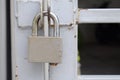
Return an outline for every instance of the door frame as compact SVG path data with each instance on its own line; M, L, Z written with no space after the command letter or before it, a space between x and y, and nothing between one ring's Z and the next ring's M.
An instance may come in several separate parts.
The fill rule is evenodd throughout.
M114 8L115 9L109 8L111 9L78 9L78 22L79 24L90 23L120 23L120 9ZM79 77L78 75L78 80L120 80L120 75L80 75Z

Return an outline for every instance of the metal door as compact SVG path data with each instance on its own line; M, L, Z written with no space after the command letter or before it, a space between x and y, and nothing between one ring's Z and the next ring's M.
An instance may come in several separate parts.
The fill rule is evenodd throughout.
M29 64L27 56L28 52L27 46L28 48L28 38L31 34L31 29L33 17L39 12L40 8L40 0L11 0L11 19L12 45L12 76L13 80L44 80L44 68L42 63L30 63ZM57 65L58 66L50 66L50 70L49 72L50 76L50 80L77 80L77 27L76 20L77 4L77 0L50 0L51 6L51 12L52 12L58 16L60 24L60 30L61 34L60 34L63 39L63 52L62 63Z
M50 72L49 70L50 76L50 80L76 80L78 79L77 76L77 24L86 23L120 23L120 10L118 9L78 9L77 2L78 4L77 0L51 0L51 11L54 13L58 16L60 22L60 26L61 30L60 30L62 38L63 38L63 52L62 63L55 67L54 66L50 66ZM31 34L31 30L32 22L33 17L39 12L40 6L40 0L11 0L11 19L12 45L12 76L13 80L44 80L44 73L43 68L44 68L42 63L29 63L27 58L28 50L27 51L28 43L28 36L32 35ZM90 76L83 76L79 79L83 80L91 80L95 79L102 80L109 80L111 79L107 77L99 78L102 76L97 76L97 78ZM114 76L111 78L116 79Z

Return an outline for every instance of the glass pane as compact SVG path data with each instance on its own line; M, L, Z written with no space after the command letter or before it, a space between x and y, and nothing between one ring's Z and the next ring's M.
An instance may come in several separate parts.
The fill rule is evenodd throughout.
M81 8L120 8L120 4L119 6L120 2L120 0L78 0L79 4L78 3L80 9Z
M78 47L80 58L80 73L83 75L120 75L120 24L81 24L79 25L78 38Z

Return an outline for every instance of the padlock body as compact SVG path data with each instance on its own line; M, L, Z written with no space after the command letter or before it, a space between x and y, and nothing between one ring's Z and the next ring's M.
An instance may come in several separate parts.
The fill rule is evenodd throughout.
M29 41L28 45L29 43L28 52L29 52L28 56L29 62L38 62L53 63L61 63L62 53L63 52L62 47L62 39L61 38L51 37L47 37L35 36L31 36L30 38L29 36L29 40L28 43Z

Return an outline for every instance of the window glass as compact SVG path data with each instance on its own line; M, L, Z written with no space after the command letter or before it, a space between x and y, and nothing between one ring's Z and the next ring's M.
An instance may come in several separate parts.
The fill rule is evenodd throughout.
M80 73L83 75L119 75L120 73L120 24L81 24L79 25L78 34L78 47L80 58Z
M79 8L120 8L120 0L78 0L79 4L78 2Z

